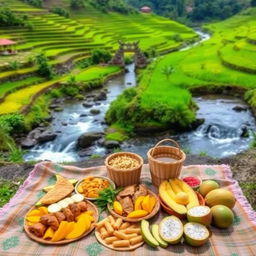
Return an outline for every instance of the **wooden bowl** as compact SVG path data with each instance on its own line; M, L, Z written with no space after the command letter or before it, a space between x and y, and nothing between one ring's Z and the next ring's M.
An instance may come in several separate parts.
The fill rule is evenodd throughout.
M141 172L143 164L143 158L141 157L137 154L129 152L120 152L109 155L106 159L105 163L108 174L108 175L111 179L116 185L118 187L123 187L135 184L139 184L140 180ZM118 157L119 156L127 156L138 161L140 165L134 168L122 170L123 169L114 168L113 166L109 165L109 162L114 158Z
M85 200L86 204L87 202L88 210L93 211L93 214L94 220L91 225L90 229L85 232L84 234L79 237L75 239L63 240L56 242L51 242L50 240L46 240L38 237L31 233L28 228L29 227L26 220L26 216L25 215L24 222L24 229L28 237L35 241L43 244L54 245L61 245L70 243L78 240L88 235L95 227L93 224L97 222L99 217L98 209L97 208L94 204L87 200ZM33 206L29 211L29 212L34 209L36 209L35 205L34 207Z
M91 175L87 175L89 176L85 176L84 178L91 177L96 178L100 178L106 180L111 184L114 189L116 188L115 184L110 178L103 176ZM81 180L76 184L75 188L75 192L84 196L85 198L85 199L93 201L97 199L98 198L85 197L84 194L83 194L79 192L78 193L78 189L79 185L83 182L83 179Z
M139 218L131 218L125 217L116 213L112 208L110 204L109 203L107 207L111 215L112 215L117 218L121 218L123 220L127 222L138 222L142 220L146 220L151 218L155 216L159 211L160 209L160 205L159 198L156 194L149 190L148 189L148 194L155 197L156 199L156 203L151 213L143 217Z
M106 247L112 250L119 251L130 251L134 250L139 247L143 245L144 243L144 241L142 241L142 242L135 245L131 245L128 247L123 248L121 247L117 248L119 247L115 247L111 244L108 244L101 238L100 233L96 228L95 232L95 236L99 243L100 243Z
M159 196L159 200L162 207L164 211L170 215L173 215L181 219L186 219L187 215L186 214L182 214L182 215L178 213L164 203L162 199ZM196 192L195 192L197 195L200 205L205 205L205 201L203 197L200 193Z

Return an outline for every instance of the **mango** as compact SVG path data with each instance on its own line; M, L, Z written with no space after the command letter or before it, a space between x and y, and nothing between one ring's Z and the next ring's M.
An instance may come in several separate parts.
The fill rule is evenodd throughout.
M26 218L26 219L28 222L37 223L40 221L40 216L29 216L27 217Z
M140 218L145 216L148 215L148 211L144 210L135 210L137 211L133 211L129 213L127 217L130 218Z
M153 210L155 206L156 202L156 198L154 196L150 196L149 203L149 212L150 214Z
M141 205L145 197L146 196L139 196L135 201L134 210L142 210L142 206Z
M42 207L44 206L38 208L38 209L40 212L42 216L48 214L48 208L46 207Z
M119 203L121 202L115 201L114 200L113 207L114 210L117 214L122 215L123 213L123 209L121 204Z
M50 226L46 231L43 237L43 239L47 239L50 238L51 239L54 235L54 231Z
M66 239L75 239L81 236L82 235L90 228L91 224L90 216L87 214L85 214L81 216L78 221L74 226L72 231L65 236Z
M147 211L149 214L150 210L150 197L148 194L143 200L141 204L143 210Z
M41 216L42 215L40 210L36 209L32 210L27 214L28 217L35 216Z
M177 203L175 201L169 194L167 191L166 186L166 184L168 188L168 184L170 185L168 181L164 181L160 184L159 189L159 194L164 203L179 214L181 214L182 215L187 213L187 210L185 206Z
M172 189L176 195L181 192L183 192L183 190L176 184L174 179L170 179L169 182L172 188Z
M62 240L64 238L65 238L66 233L68 229L69 223L66 221L61 221L61 222L58 229L57 230L54 234L54 235L51 240L52 242L56 242Z

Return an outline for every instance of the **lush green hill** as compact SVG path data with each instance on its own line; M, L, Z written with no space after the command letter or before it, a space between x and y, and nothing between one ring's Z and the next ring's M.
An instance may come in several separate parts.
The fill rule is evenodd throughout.
M124 93L113 104L107 115L109 123L128 123L133 126L137 127L146 126L156 126L167 127L188 126L195 118L194 112L195 108L192 102L191 89L203 87L209 91L214 88L224 86L242 87L249 91L244 96L250 105L256 107L256 43L255 33L256 29L256 9L249 9L242 13L222 22L211 24L205 27L214 34L211 39L187 51L176 52L169 54L153 63L144 72L140 81L138 89L133 89ZM166 67L173 68L173 71L169 78L164 75ZM131 116L127 113L137 113Z

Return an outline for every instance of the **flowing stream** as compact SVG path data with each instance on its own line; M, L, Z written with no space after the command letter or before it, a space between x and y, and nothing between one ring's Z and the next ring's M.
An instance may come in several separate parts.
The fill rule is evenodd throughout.
M88 158L91 155L104 155L108 152L101 144L97 143L84 151L82 155L77 153L76 144L77 140L80 135L87 132L103 132L107 126L104 122L104 116L112 101L127 88L136 86L136 74L134 68L134 63L126 66L128 72L118 77L108 81L105 86L107 89L107 99L95 102L95 105L89 108L85 108L82 104L84 102L69 101L64 102L62 112L54 112L52 121L48 129L58 134L55 140L37 145L28 151L25 156L25 160L51 160L57 162L62 162L77 161ZM217 96L206 96L194 98L199 107L197 114L197 118L204 118L205 122L195 130L179 134L172 137L180 143L182 147L191 153L196 154L206 154L215 157L223 157L236 154L248 148L252 140L252 131L256 130L256 124L255 120L247 106L242 100L232 97ZM125 142L121 145L122 150L132 151L145 156L148 149L161 139L169 135L164 133L164 134L147 137L136 137ZM201 31L196 31L202 40L188 46L182 47L182 51L187 50L209 39L210 35ZM90 113L91 108L101 110L97 116ZM244 110L236 111L232 108L240 106ZM95 92L89 93L94 95Z

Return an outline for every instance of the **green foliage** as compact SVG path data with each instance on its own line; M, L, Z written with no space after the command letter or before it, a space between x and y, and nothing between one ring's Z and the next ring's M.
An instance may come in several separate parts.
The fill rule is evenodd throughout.
M134 13L135 11L133 8L128 5L127 4L124 0L96 0L91 2L91 4L97 9L102 11L103 12L113 11L118 12L123 14Z
M251 143L251 147L256 148L256 132L253 132L252 135L253 135L253 139Z
M22 1L31 5L35 7L40 8L42 7L43 1L41 0L22 0Z
M8 155L7 161L8 160L10 162L21 162L23 161L23 157L24 151L19 147L14 144L16 143L7 143L9 152Z
M182 40L182 38L180 34L175 34L171 37L173 41L174 40L176 42L181 42Z
M172 66L168 65L169 66L164 66L164 68L162 70L162 74L165 75L166 79L169 80L170 75L173 73L174 69Z
M46 58L45 54L42 53L36 56L36 62L38 66L38 74L44 77L49 78L49 79L53 77L53 74L52 67L49 65L47 57Z
M96 49L92 51L91 60L92 64L107 63L111 60L111 53L109 51L102 49Z
M16 133L23 132L25 128L24 116L20 114L14 113L16 114L1 115L0 118L0 125L1 129L5 131L6 133L11 134L15 132Z
M81 60L78 64L78 66L83 69L88 67L92 65L92 61L91 58L87 58L83 60Z
M25 20L16 14L8 8L3 8L5 9L0 9L0 27L13 26L25 26L26 24Z
M19 69L21 65L20 64L17 60L15 60L10 62L9 61L9 66L12 68L10 69L17 70Z
M66 18L69 18L70 14L69 13L66 9L59 7L54 7L52 10L51 8L51 12L57 14Z
M252 7L256 7L256 0L251 0L251 5Z
M121 142L129 138L124 134L122 132L116 131L117 132L109 133L107 134L105 138L107 139L105 140L109 140Z
M70 0L70 7L73 9L79 9L84 7L84 5L83 0Z

